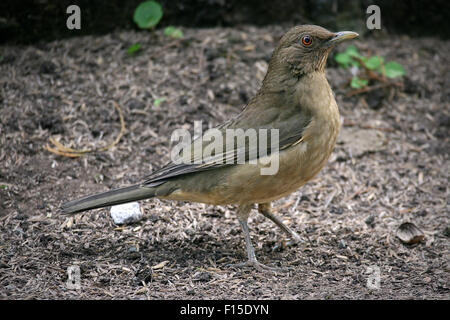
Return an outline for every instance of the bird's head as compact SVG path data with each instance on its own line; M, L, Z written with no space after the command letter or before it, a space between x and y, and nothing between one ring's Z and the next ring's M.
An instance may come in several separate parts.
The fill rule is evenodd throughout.
M294 75L299 76L317 71L324 71L327 58L331 50L339 43L343 41L355 38L359 34L349 31L345 31L333 33L321 27L313 25L300 25L292 28L281 38L277 47L274 51L271 61L269 65L269 70L276 65L290 68Z

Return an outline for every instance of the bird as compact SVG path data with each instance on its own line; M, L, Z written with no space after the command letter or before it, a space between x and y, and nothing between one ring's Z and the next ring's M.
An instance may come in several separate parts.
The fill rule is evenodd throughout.
M180 150L177 159L144 177L140 183L85 197L64 203L60 207L61 214L69 214L151 198L196 202L217 205L236 205L236 213L244 238L247 256L247 261L233 265L237 267L249 266L261 271L277 269L258 262L252 243L248 223L249 213L256 205L259 212L278 226L290 238L289 245L301 241L301 237L273 213L271 202L291 194L317 175L327 162L334 148L340 128L340 114L334 95L325 75L326 62L330 52L338 43L358 37L357 33L350 31L332 32L317 25L300 25L291 28L281 37L271 56L266 75L258 92L247 103L238 114L215 128L217 132L225 135L234 131L236 139L222 139L222 145L216 141L219 146L208 156L202 158L203 152L208 145L207 139L201 140L206 133ZM265 143L259 134L256 139L245 139L244 145L239 145L236 140L250 130L261 132L261 128L275 133ZM262 169L268 169L268 162L278 164L271 174L262 174Z

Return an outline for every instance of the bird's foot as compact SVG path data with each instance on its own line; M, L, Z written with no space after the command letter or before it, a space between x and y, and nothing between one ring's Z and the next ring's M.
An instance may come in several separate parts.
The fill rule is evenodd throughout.
M245 262L235 264L231 264L227 265L228 267L235 268L252 267L261 272L272 272L276 273L279 272L283 272L287 271L281 268L267 266L261 263L255 259L256 260L248 260Z

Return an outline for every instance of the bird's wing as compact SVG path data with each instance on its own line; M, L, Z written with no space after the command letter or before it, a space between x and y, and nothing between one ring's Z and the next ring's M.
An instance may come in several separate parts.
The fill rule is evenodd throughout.
M223 138L219 143L214 139L205 139L205 133L202 137L202 141L199 137L188 146L182 149L179 155L181 159L184 159L182 163L177 163L173 162L147 176L143 184L151 186L158 185L169 179L187 174L229 166L238 163L244 159L245 162L256 160L261 156L269 155L276 150L272 150L272 140L271 129L278 129L278 147L274 149L282 150L288 148L301 142L303 137L303 132L310 122L312 116L298 108L293 108L285 110L280 110L280 108L269 108L265 110L263 114L254 111L250 113L247 108L236 117L216 128L217 132L221 134ZM248 129L255 129L256 135L257 143L249 144L249 139L244 137L249 134ZM259 129L267 129L266 142L260 141ZM216 148L208 155L204 155L206 148L211 147L215 144L222 147ZM235 136L230 139L226 138L228 129L234 129ZM238 140L243 138L244 144L238 144ZM265 148L264 153L261 148Z

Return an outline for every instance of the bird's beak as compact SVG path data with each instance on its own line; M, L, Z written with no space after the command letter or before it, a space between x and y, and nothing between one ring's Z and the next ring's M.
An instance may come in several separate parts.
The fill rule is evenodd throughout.
M342 31L334 34L334 35L331 39L327 41L327 43L329 46L333 46L343 41L352 39L358 37L359 35L358 33L350 31Z

